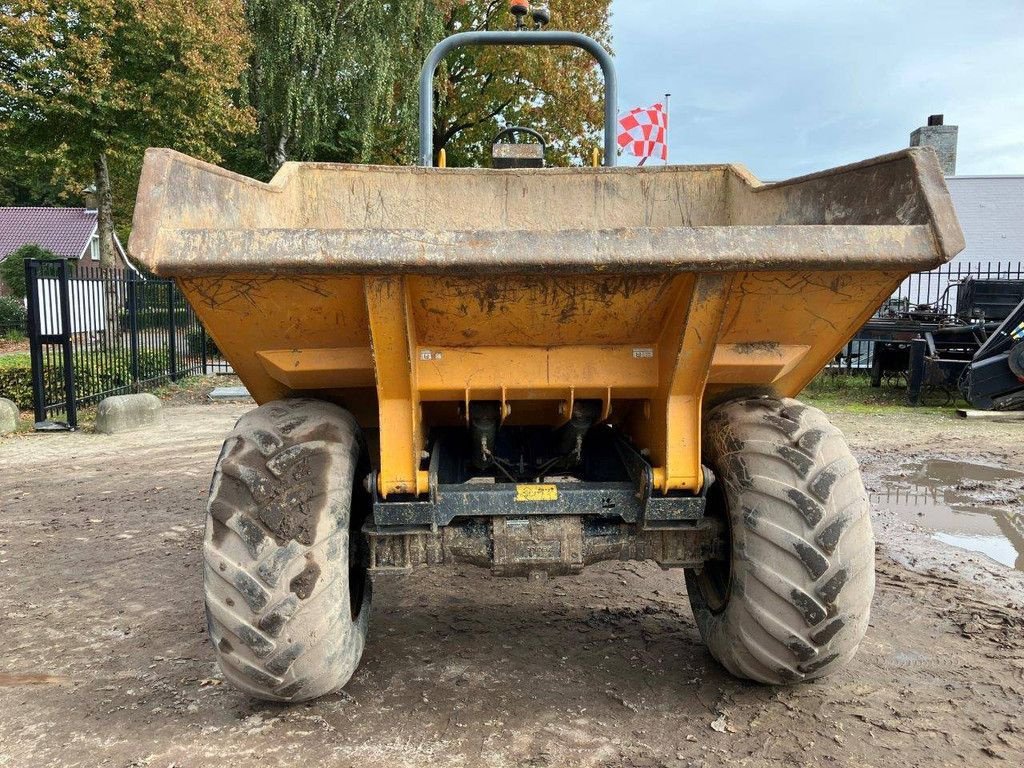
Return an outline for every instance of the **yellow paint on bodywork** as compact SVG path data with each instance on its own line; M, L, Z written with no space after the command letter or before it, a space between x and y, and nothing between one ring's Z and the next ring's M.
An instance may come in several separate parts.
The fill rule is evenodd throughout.
M315 390L375 385L374 362L371 350L366 347L272 350L258 351L257 355L269 375L292 390Z
M422 494L429 490L423 455L427 433L437 423L456 423L472 400L500 400L509 423L558 426L578 399L600 400L603 417L620 426L650 458L658 491L699 491L702 481L700 428L704 397L720 398L732 390L796 395L903 279L900 272L799 272L685 273L673 276L620 274L452 276L312 276L299 279L241 275L187 278L180 283L212 335L259 402L305 394L335 400L358 415L365 429L380 428L379 490L383 494ZM423 407L448 404L449 410Z
M812 347L808 344L792 344L786 345L773 342L755 342L736 344L717 344L712 359L709 383L715 384L756 385L767 385L773 383L797 364Z
M367 431L380 429L379 482L382 494L424 494L428 489L424 442L433 427L465 425L473 399L499 400L504 425L559 426L579 399L599 400L601 417L629 435L651 461L658 491L695 491L701 487L700 426L705 404L757 392L795 396L836 353L907 275L948 262L965 244L937 160L931 149L915 149L767 186L736 165L495 170L351 166L325 163L286 163L268 185L166 150L149 149L141 177L130 246L133 256L157 275L174 277L257 403L295 395L317 397L343 405Z
M421 494L427 491L427 473L419 469L424 444L419 392L413 356L415 352L406 285L403 277L365 277L367 311L370 321L372 349L375 366L380 423L381 465L378 481L380 494L385 498L391 494Z

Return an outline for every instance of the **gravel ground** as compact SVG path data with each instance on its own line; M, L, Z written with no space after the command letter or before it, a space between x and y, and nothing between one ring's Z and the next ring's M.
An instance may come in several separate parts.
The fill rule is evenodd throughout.
M1024 575L930 540L888 516L876 516L878 582L871 628L858 656L846 669L824 681L794 688L759 687L731 679L705 652L692 619L681 575L646 563L607 564L549 582L495 579L479 569L439 569L377 581L370 641L362 665L344 692L307 705L281 707L250 700L221 682L206 636L201 599L201 542L207 484L223 436L247 405L185 403L167 408L167 427L158 433L110 437L92 434L20 435L0 443L0 766L449 766L831 766L1020 765L1024 759L1024 622L1021 605ZM948 458L1024 467L1024 425L966 423L930 414L898 413L835 416L861 459L869 487L901 460Z

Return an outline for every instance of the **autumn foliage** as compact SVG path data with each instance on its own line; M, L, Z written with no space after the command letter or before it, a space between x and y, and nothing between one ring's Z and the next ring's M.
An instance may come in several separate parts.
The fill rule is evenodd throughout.
M76 193L92 180L96 185L100 204L101 247L110 257L109 230L111 214L111 187L107 167L136 168L147 146L170 146L212 161L220 160L220 148L235 137L251 131L254 122L250 111L237 105L233 95L247 62L248 38L240 0L68 0L21 0L0 4L0 155L8 173L27 175L50 172L43 184L59 197Z
M148 146L166 146L266 179L287 159L399 164L414 163L417 134L417 76L426 52L444 36L471 29L511 29L514 23L503 0L127 0L0 0L0 203L78 203L83 186L97 184L101 225L128 226L142 154ZM435 149L446 148L450 165L487 165L491 138L503 125L525 125L540 131L550 141L549 163L583 163L600 143L602 92L600 73L586 54L570 48L470 48L446 59L436 78ZM553 3L553 27L583 32L609 45L609 0L564 0Z
M599 146L603 115L602 80L592 57L574 48L464 48L444 64L435 83L438 105L435 117L435 153L445 146L450 162L457 165L485 164L489 156L490 140L502 125L524 125L538 130L550 141L549 161L561 164L585 162L594 146ZM495 0L442 0L445 36L461 31L484 29L511 29L514 25L506 3ZM552 27L589 34L610 49L609 0L576 0L552 3Z

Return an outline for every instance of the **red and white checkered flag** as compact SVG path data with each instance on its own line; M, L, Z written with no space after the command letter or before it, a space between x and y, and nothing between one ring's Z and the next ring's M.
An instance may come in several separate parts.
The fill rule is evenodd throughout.
M666 162L668 158L668 115L662 103L658 103L649 108L635 108L619 119L620 132L617 139L620 149L641 158L657 157Z
M618 148L639 158L656 158L667 161L669 157L669 114L665 110L665 104L657 103L645 109L640 106L618 119L618 126L621 130L618 134Z

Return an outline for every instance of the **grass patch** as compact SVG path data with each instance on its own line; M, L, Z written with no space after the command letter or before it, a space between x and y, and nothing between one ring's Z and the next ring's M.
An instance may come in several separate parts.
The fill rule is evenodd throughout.
M884 385L878 388L871 387L869 378L865 375L839 375L824 370L799 395L800 399L823 410L851 413L881 413L899 411L938 414L953 416L955 408L968 406L958 398L953 404L909 406L906 386ZM924 394L924 402L928 404L929 392ZM934 399L942 400L941 396Z
M15 352L0 355L0 368L11 368L29 366L31 365L30 353L26 352Z

